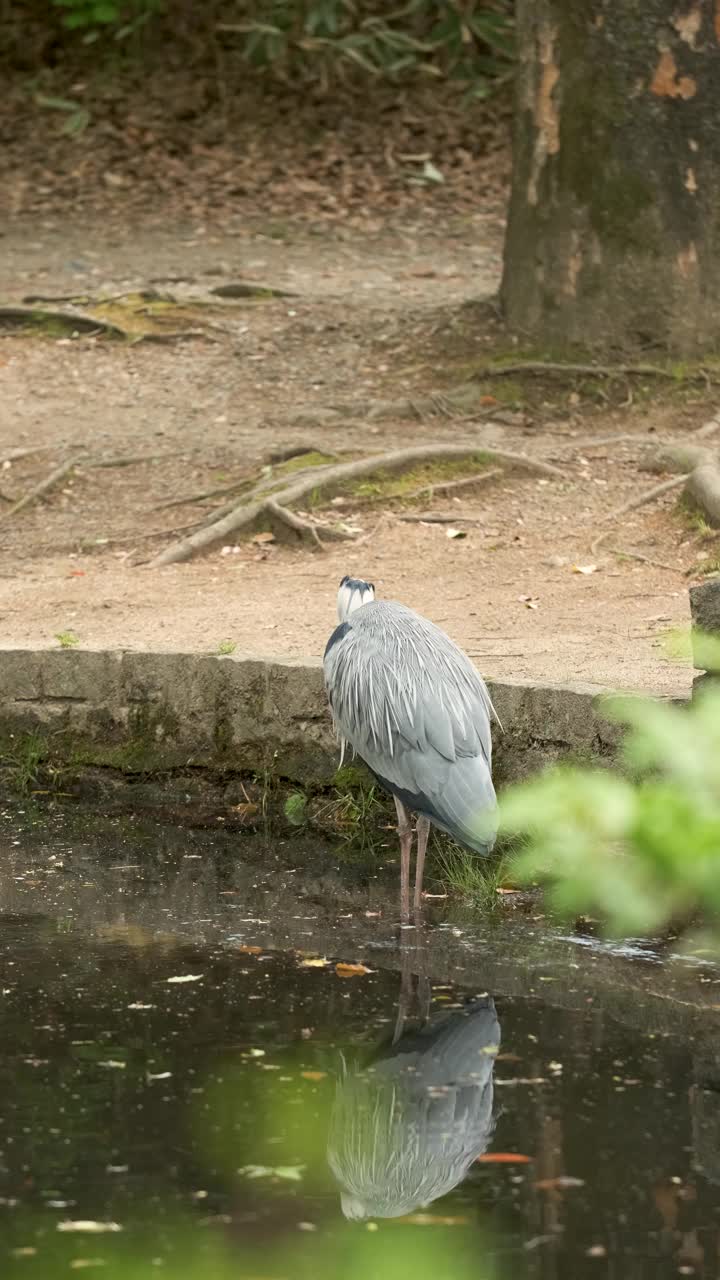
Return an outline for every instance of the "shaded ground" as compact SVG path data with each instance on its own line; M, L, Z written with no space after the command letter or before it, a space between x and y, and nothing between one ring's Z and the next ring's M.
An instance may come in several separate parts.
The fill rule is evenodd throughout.
M368 236L298 233L279 242L251 222L236 236L196 228L171 237L151 229L135 237L53 222L6 236L7 301L90 292L95 298L159 287L184 300L236 279L288 289L297 297L214 303L211 337L163 345L122 346L90 338L5 337L0 348L3 394L0 418L4 497L16 499L80 445L97 461L144 458L122 467L80 467L57 492L0 524L4 574L0 585L6 645L52 644L55 633L72 629L90 647L214 648L228 638L241 650L292 655L319 653L332 622L336 581L347 570L374 578L380 590L431 614L474 654L488 674L554 680L586 679L622 687L676 691L688 686L689 676L665 659L660 633L687 618L686 574L708 557L702 539L673 514L674 495L624 518L610 542L665 564L664 568L589 550L607 511L639 490L635 443L575 448L573 440L631 432L684 434L709 416L704 396L671 404L598 408L596 396L561 387L553 401L528 406L510 385L506 403L459 421L445 417L364 419L362 413L374 398L413 397L458 382L495 341L492 314L469 304L498 285L503 214L494 201L473 217L430 228L404 222ZM378 525L378 504L349 500L343 511L352 526L371 535L362 547L334 546L325 557L279 545L240 544L236 553L219 546L198 562L158 570L136 567L199 516L196 504L160 508L167 500L222 486L281 446L304 443L328 451L369 451L442 439L501 447L553 459L567 470L567 483L509 473L477 493L434 500L434 510L475 518L464 539L448 539L446 526L399 523L392 515ZM10 462L13 449L43 449ZM326 406L341 404L348 413L325 415ZM573 571L596 564L591 575Z
M234 88L224 107L218 84L184 72L176 59L169 71L156 66L143 83L57 69L36 82L16 75L0 112L0 130L7 141L6 223L0 302L64 310L76 308L157 340L129 345L46 326L41 333L19 336L0 326L0 644L52 646L58 633L73 632L84 647L213 649L224 641L258 654L312 655L321 652L333 621L336 582L347 571L374 578L379 590L427 612L465 645L488 675L683 692L691 674L666 659L662 632L687 622L687 575L704 570L717 554L716 541L675 511L675 493L621 519L597 555L591 549L607 512L657 480L637 474L643 441L658 433L682 437L714 412L710 388L672 388L668 398L649 380L490 380L467 413L416 411L424 396L451 391L503 344L491 298L499 283L507 174L506 105L471 105L457 88L379 90L368 103L350 94L346 111L319 96ZM223 500L177 502L249 476L276 451L303 445L344 456L444 441L519 451L563 467L562 482L509 471L481 489L389 506L370 485L331 508L364 538L361 545L333 544L324 556L278 542L253 543L229 538L192 563L155 570L141 566ZM81 452L84 458L45 497L13 515L9 507L62 462ZM63 131L66 116L42 105L49 93L83 104L89 121L76 136ZM212 289L238 282L251 289L274 286L290 296L219 298ZM408 523L398 517L430 510L445 515L467 536L448 538L448 524ZM380 416L367 414L377 400L406 401ZM444 181L422 179L427 160ZM630 432L640 441L606 442ZM642 557L622 559L607 546Z

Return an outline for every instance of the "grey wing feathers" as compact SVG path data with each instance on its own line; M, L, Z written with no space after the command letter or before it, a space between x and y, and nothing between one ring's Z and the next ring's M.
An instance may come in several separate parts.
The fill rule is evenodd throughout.
M424 813L442 828L479 851L486 852L494 840L495 795L491 777L490 715L494 711L484 682L466 655L438 627L398 603L379 601L360 607L331 637L324 658L325 681L338 735L352 746L383 783L414 811Z

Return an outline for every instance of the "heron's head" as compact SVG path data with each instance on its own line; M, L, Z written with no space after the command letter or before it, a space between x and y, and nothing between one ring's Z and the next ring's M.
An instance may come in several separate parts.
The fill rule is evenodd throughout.
M363 580L352 578L346 575L340 582L337 600L337 610L340 623L344 622L352 611L365 604L372 602L375 598L374 584Z

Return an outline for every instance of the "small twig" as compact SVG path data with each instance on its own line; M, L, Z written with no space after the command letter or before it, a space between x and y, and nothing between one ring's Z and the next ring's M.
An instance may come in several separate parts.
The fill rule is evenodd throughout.
M657 366L640 364L636 365L619 365L615 366L535 361L527 361L496 367L490 366L474 371L474 378L511 376L522 373L541 375L548 373L594 376L608 378L631 376L649 376L675 381L675 374L671 371ZM698 370L696 374L689 375L689 379L707 378L707 370Z
M621 558L629 558L662 569L683 574L683 569L655 559L638 552L617 547L606 547L608 552Z
M432 500L436 493L445 493L456 489L479 485L502 474L502 468L493 468L469 477L443 482L432 483L409 493L398 495L407 501L426 495Z
M106 458L89 458L83 464L86 469L111 468L118 468L179 456L189 451L185 450L173 450L160 453L133 455L122 455Z
M300 533L303 537L309 535L319 550L325 551L325 547L321 541L316 528L313 524L301 518L293 512L277 503L273 498L265 499L264 508L269 514L293 530Z
M62 479L82 461L84 454L77 454L67 459L50 473L7 510L0 515L0 520L4 520L17 513L43 495Z
M246 479L239 479L232 484L209 490L180 495L179 497L164 500L154 505L151 510L158 511L174 507L193 504L236 493L244 485L250 482Z
M355 539L355 546L361 546L369 542L386 522L387 516L384 512L371 530Z
M582 450L619 443L639 442L649 445L656 445L670 442L670 441L654 434L642 433L624 433L599 437L585 437L578 439L569 439L566 444L559 445L553 448L552 453Z
M423 512L423 513L399 514L395 517L401 522L445 524L461 523L472 525L478 525L483 522L478 518L464 516L458 513L446 514L442 513Z

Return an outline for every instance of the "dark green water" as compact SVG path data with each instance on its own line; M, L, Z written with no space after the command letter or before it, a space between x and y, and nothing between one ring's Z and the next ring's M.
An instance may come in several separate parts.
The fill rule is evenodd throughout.
M477 930L447 914L398 946L393 907L381 884L347 889L331 874L300 880L291 845L270 853L256 842L105 822L56 819L49 827L8 811L0 833L0 1276L51 1279L80 1272L125 1280L162 1275L182 1280L335 1280L448 1280L715 1277L719 1274L720 1044L713 972L685 971L678 979L651 957L631 960L541 936L531 920ZM337 971L336 962L364 963L367 973Z

